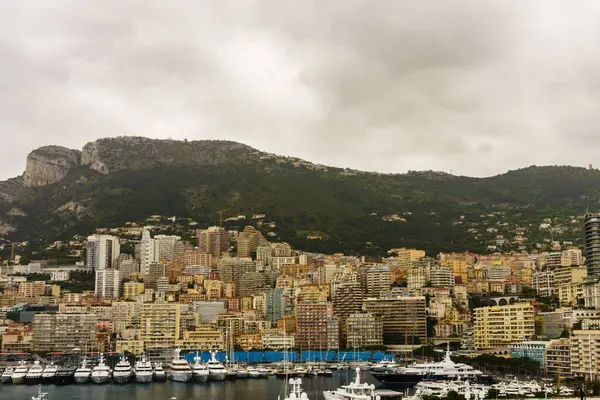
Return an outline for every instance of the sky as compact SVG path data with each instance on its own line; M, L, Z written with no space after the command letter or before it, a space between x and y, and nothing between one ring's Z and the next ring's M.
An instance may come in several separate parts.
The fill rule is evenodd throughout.
M600 165L600 16L600 1L512 0L495 1L313 0L79 1L4 1L0 3L0 180L23 173L27 153L38 147L52 144L75 148L102 137L129 135L190 140L209 139L235 140L268 152L298 157L317 163L372 171L401 173L411 170L435 170L471 176L488 176L531 165Z

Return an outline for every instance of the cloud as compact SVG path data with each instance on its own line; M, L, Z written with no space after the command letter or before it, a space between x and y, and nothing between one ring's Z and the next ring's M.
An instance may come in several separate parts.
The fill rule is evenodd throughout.
M586 165L595 161L600 114L596 111L600 98L600 53L598 49L600 4L590 0L567 5L560 1L436 1L352 0L326 2L258 0L185 2L139 1L36 1L4 3L0 15L0 110L2 179L22 172L28 151L52 143L77 148L97 138L127 134L161 138L237 140L269 152L296 156L325 164L386 172L432 169L476 176L489 175L532 164L563 164Z

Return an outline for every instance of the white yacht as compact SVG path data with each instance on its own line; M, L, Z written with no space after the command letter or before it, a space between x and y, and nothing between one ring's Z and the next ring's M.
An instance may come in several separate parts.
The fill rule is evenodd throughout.
M46 366L42 374L42 383L47 384L49 384L53 382L55 378L56 374L58 370L58 366L52 362Z
M152 381L153 377L153 371L151 363L147 359L145 354L143 354L141 359L136 362L134 367L133 374L134 372L136 382L141 383L147 383Z
M159 381L163 381L166 379L166 375L162 365L161 363L155 363L154 368L154 380Z
M14 369L11 379L13 384L20 384L24 383L25 377L29 369L26 364L25 361L20 361L18 366Z
M272 372L270 369L264 366L260 366L260 364L257 368L259 375L260 378L268 378L268 377Z
M202 362L197 352L196 355L193 360L194 360L194 364L192 366L192 374L194 382L206 382L209 377L209 372L207 367Z
M5 369L0 377L0 383L6 384L11 382L11 378L14 371L12 367L7 367L9 368Z
M356 373L355 380L348 385L344 385L334 391L324 391L323 393L326 400L354 400L358 399L363 400L375 400L379 398L375 393L375 386L360 382L360 367L356 367Z
M99 384L107 383L110 379L112 374L112 370L105 364L105 360L103 355L101 353L99 363L92 370L91 378L94 383Z
M290 394L285 397L284 400L309 400L308 395L304 392L302 390L301 386L302 382L301 378L290 378L289 381L289 385L291 386L291 390Z
M84 358L81 363L80 367L75 371L74 379L75 383L79 384L83 384L88 382L90 379L92 374L92 370L88 365L87 360L88 359Z
M171 380L179 382L188 382L192 377L192 371L190 367L188 362L184 359L180 359L180 349L174 349L174 357L171 362L169 369L168 376Z
M227 375L227 370L223 364L219 362L216 358L216 352L212 351L211 354L211 360L208 361L207 365L209 372L209 379L214 380L221 381L226 379Z
M251 378L260 378L260 373L258 369L254 367L251 366L247 368L248 376Z
M26 375L25 376L24 380L26 384L38 384L41 382L43 371L44 370L39 361L34 361L34 363L28 371Z
M113 373L113 380L117 383L125 383L129 382L132 377L132 368L130 363L123 354L115 367Z

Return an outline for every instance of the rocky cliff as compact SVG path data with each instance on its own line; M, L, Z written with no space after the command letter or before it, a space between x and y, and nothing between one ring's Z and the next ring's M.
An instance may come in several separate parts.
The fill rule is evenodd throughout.
M24 176L24 185L27 187L38 187L57 182L64 178L71 169L80 165L81 155L80 151L74 150L59 146L44 146L33 151L27 156L26 169Z

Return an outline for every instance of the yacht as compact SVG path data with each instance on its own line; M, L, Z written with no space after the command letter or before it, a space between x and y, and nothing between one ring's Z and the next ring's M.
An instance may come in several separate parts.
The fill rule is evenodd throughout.
M175 349L174 353L174 357L171 362L169 369L168 375L169 379L179 382L188 382L192 377L192 371L189 364L186 360L180 358L180 349Z
M252 366L247 368L249 378L260 378L260 373L258 369Z
M442 361L433 363L415 364L406 367L392 368L386 370L382 372L371 372L372 376L381 382L386 383L396 383L415 384L424 379L441 380L450 380L458 378L463 379L473 379L484 375L481 371L475 369L471 366L466 364L453 362L450 357L450 351L448 347L445 357Z
M86 357L85 359L84 357L80 366L75 372L74 379L75 383L80 384L87 383L90 379L92 373L92 369L88 366Z
M192 374L194 382L206 382L209 377L209 372L207 367L202 362L197 352L196 355L193 360L194 360L194 364L192 366Z
M237 368L236 373L236 378L239 379L245 379L249 377L249 373L247 369L240 366L240 367Z
M24 380L26 384L37 384L41 383L43 371L45 369L41 366L39 361L34 361L34 365L30 368L25 376Z
M216 352L212 351L211 354L211 360L208 361L207 365L209 372L209 379L214 380L221 381L226 379L227 374L227 370L223 364L219 362L216 358Z
M63 366L57 369L54 381L56 385L62 385L71 384L74 382L74 378L76 367L72 366Z
M383 372L389 369L395 368L397 364L393 361L389 361L384 359L370 366L369 370L373 372Z
M355 380L350 383L350 384L342 386L336 390L332 391L325 391L323 392L325 400L353 400L357 399L364 400L379 400L375 393L375 386L365 383L361 383L360 376L361 367L356 367L356 373Z
M258 373L259 371L260 378L269 378L267 377L271 374L271 370L263 366L258 365L260 366L257 367Z
M164 381L166 380L166 376L165 372L161 363L155 363L154 368L154 380L157 381Z
M18 366L14 369L11 379L13 384L20 384L24 383L25 377L29 369L26 364L25 361L20 361Z
M46 366L42 374L42 383L45 384L49 384L54 382L56 374L58 370L58 366L52 362Z
M290 378L289 380L289 384L292 388L290 394L285 397L284 400L309 400L308 395L304 392L302 390L301 386L302 382L301 378Z
M136 382L141 383L147 383L152 381L153 377L153 371L151 363L147 359L145 354L143 354L141 360L138 360L135 364L133 372L134 373Z
M8 367L8 368L4 370L4 371L0 377L0 383L7 384L7 383L11 383L11 378L14 371L12 367Z
M117 383L121 384L122 383L126 383L130 381L132 377L132 368L130 363L123 354L115 367L113 373L113 380Z
M98 365L95 366L92 370L91 378L94 383L99 384L107 383L110 379L112 374L112 370L105 364L105 360L103 354L101 354Z

